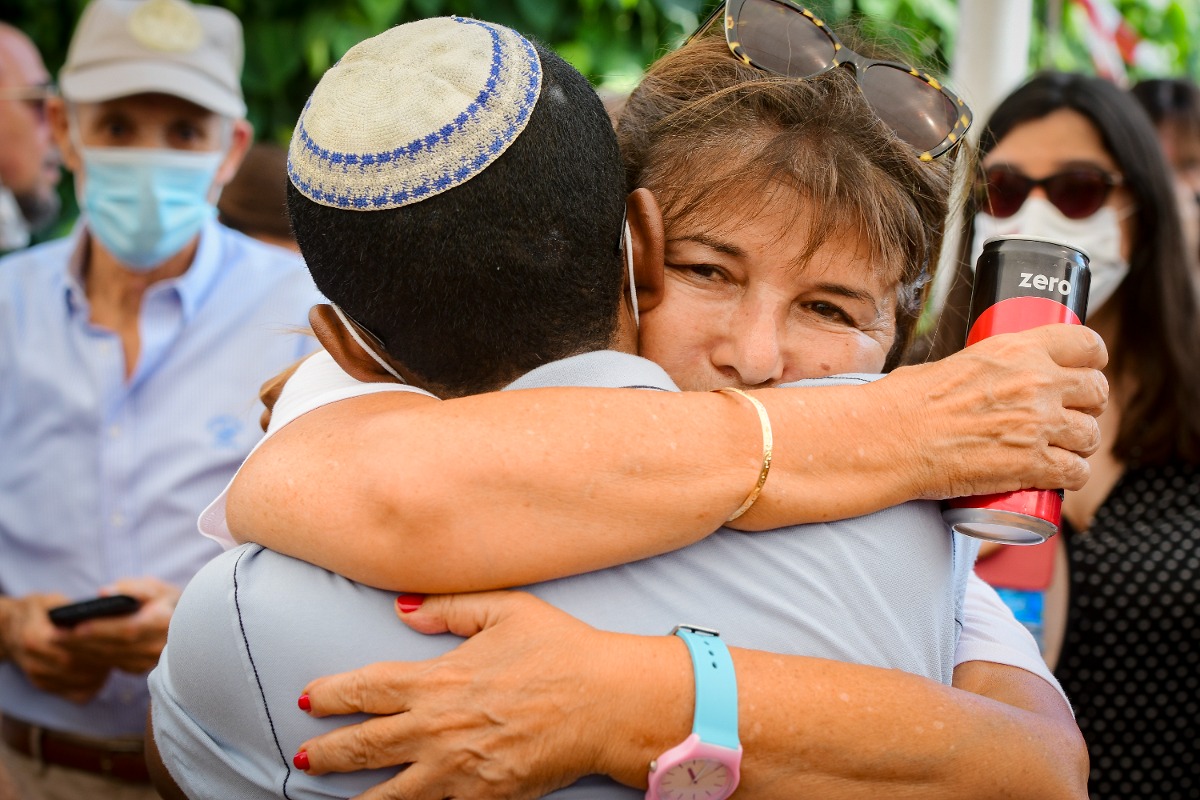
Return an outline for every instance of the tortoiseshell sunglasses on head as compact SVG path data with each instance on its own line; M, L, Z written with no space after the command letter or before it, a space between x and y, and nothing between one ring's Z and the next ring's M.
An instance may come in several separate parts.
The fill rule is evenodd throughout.
M932 76L900 63L867 58L849 49L809 10L789 0L731 0L718 6L687 40L685 45L702 34L724 10L724 36L732 53L745 63L766 71L799 79L813 78L840 66L850 67L865 97L878 117L895 131L900 138L915 147L923 160L931 160L949 151L962 139L971 124L973 116L968 106Z

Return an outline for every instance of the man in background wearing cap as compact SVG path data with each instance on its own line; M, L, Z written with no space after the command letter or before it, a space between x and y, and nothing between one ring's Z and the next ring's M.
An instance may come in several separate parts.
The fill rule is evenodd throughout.
M262 381L313 348L310 340L293 332L319 297L300 259L216 224L215 195L233 175L252 138L239 83L242 60L241 26L229 11L175 0L94 0L80 18L60 78L62 97L50 100L47 116L66 165L74 175L84 218L71 236L0 260L0 496L0 753L28 800L156 796L147 781L141 743L148 701L145 674L157 661L180 589L219 549L194 531L197 513L223 487L259 437L253 398ZM46 609L102 593L132 594L141 607L129 616L85 622L68 631L52 627Z
M45 112L45 102L53 94L49 76L38 50L26 35L10 25L0 23L0 254L27 246L31 234L53 222L59 209L58 195L55 190L59 179L59 159L53 144Z

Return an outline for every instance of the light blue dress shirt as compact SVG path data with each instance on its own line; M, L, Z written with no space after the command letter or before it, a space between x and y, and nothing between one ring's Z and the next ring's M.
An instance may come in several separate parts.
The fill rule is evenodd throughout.
M321 300L301 259L287 251L259 243L214 222L204 228L193 264L182 277L153 284L143 296L140 324L141 353L134 373L127 381L122 344L117 334L92 324L80 272L88 235L81 225L70 237L0 259L0 595L56 592L78 600L123 577L153 576L181 587L220 549L196 532L196 515L221 491L261 435L257 394L261 383L317 346L314 339L301 333L310 307ZM147 705L146 676L115 672L97 698L83 707L33 688L11 662L0 663L0 712L49 728L98 736L137 735L143 730Z

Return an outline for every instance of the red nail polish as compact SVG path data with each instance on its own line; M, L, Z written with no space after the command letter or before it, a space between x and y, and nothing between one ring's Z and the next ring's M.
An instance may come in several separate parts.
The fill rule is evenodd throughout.
M310 767L308 753L304 750L300 750L295 755L293 759L293 763L296 768L302 771L307 771Z
M410 613L419 609L425 599L424 595L418 594L403 594L398 597L396 601L396 605L402 613Z
M305 712L311 711L311 704L309 694L302 694L298 700L298 707Z

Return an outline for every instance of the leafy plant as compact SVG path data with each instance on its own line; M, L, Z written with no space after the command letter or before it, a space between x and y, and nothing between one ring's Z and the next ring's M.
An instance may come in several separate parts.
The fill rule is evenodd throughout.
M244 24L246 57L243 81L249 116L259 138L286 144L305 100L321 74L357 42L397 24L425 17L452 14L479 17L510 26L550 45L602 89L624 94L635 86L647 64L681 43L713 6L712 0L197 0L231 9ZM879 42L921 67L944 73L955 44L959 8L955 0L810 0L809 6L839 32L852 30L868 41ZM1137 62L1128 69L1132 79L1165 75L1200 75L1200 2L1196 0L1113 0L1143 42ZM1034 0L1034 24L1029 66L1092 72L1085 21L1075 0ZM72 29L88 0L0 0L0 19L26 31L38 45L51 72L56 73L64 61ZM70 180L61 183L65 212L59 233L75 214Z
M452 14L476 16L514 27L549 44L599 86L619 93L630 90L650 61L681 42L713 5L707 0L339 0L201 0L230 9L244 22L246 40L244 83L251 118L260 137L286 142L305 98L320 75L356 42L396 24L429 16ZM954 0L812 0L810 6L836 29L855 28L870 40L882 41L921 66L944 70L954 46L959 8ZM1200 13L1195 0L1116 0L1117 7L1146 43L1146 62L1131 66L1131 76L1144 78L1153 74L1200 74ZM1036 0L1034 42L1030 68L1046 66L1091 71L1086 30L1073 0ZM0 18L26 30L38 44L53 73L62 64L72 28L87 0L0 0ZM1058 31L1050 41L1047 31Z

